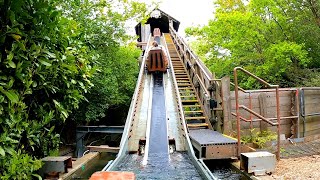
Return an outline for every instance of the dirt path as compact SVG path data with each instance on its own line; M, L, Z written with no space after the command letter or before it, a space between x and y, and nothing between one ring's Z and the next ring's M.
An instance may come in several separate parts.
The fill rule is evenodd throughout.
M310 156L301 157L286 159L281 159L278 163L276 168L276 172L272 175L271 174L271 179L276 179L278 180L283 179L288 180L290 179L295 180L302 179L300 180L307 179L320 179L320 155L312 155Z
M281 154L282 159L277 162L276 172L269 176L259 177L257 179L266 180L303 180L307 179L311 180L320 180L320 139L315 141L298 144L294 144L283 148L283 152Z

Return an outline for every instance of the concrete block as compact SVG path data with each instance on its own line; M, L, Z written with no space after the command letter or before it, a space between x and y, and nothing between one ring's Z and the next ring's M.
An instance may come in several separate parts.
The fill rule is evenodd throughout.
M245 170L248 173L252 173L255 175L264 175L269 174L275 171L276 163L276 157L274 154L264 151L260 152L257 152L241 153L240 160L240 168Z

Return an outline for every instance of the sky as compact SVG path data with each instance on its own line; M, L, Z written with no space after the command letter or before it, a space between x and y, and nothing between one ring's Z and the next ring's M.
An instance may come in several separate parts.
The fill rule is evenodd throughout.
M184 32L184 28L197 25L204 25L208 23L208 20L213 18L213 0L160 0L160 4L159 9L160 9L165 12L179 21L180 21L179 34L183 36L185 36ZM152 1L148 0L139 0L140 2L144 2L149 3Z
M198 25L204 25L208 23L209 19L213 19L213 0L162 0L162 3L161 3L159 8L179 21L180 21L179 34L184 36L184 29L187 27Z

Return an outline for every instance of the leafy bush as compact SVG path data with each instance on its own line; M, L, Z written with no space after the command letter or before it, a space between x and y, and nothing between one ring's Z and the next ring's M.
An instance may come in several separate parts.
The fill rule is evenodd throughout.
M118 96L118 100L107 102L112 104L127 99L128 94L122 95L127 89L129 94L134 80L136 67L133 60L138 52L132 48L120 48L121 36L125 37L123 25L124 18L110 11L94 21L94 13L102 11L113 4L113 2L99 1L81 1L75 0L65 2L61 0L31 1L19 0L0 0L0 175L1 179L31 179L38 176L33 173L41 167L41 163L38 159L57 152L60 142L59 130L55 128L66 121L83 100L90 100L94 93L86 99L86 95L93 86L92 80L98 84L99 78L104 79L98 87L106 87L109 82L119 82L121 90L115 92L111 89L108 94L102 94L104 98ZM142 12L144 6L136 4L135 8L127 8L131 4L126 1L116 1L126 5L126 15L131 13L133 16ZM128 52L128 61L116 59ZM116 75L111 73L119 65L121 70ZM106 106L104 101L96 106ZM96 7L100 11L93 11L92 7ZM124 71L125 67L131 68L128 72ZM97 74L97 67L101 73ZM82 12L81 7L87 10ZM83 22L93 22L87 24Z
M269 130L265 131L261 131L255 132L254 133L255 129L253 129L250 131L250 135L245 136L241 137L241 141L245 142L246 143L253 143L259 147L257 148L264 148L266 145L266 143L277 139L277 135L276 133Z
M0 19L1 28L0 33L0 127L0 173L3 179L30 179L34 171L40 168L41 163L35 159L48 155L53 150L58 148L60 140L58 134L54 131L56 123L65 121L73 110L78 107L80 101L84 100L84 94L92 85L90 79L94 71L90 65L90 58L87 54L87 49L80 40L72 39L72 32L64 26L70 26L71 21L61 16L61 12L55 9L55 5L56 1L41 1L7 0L0 3L1 14ZM70 30L77 31L76 27Z

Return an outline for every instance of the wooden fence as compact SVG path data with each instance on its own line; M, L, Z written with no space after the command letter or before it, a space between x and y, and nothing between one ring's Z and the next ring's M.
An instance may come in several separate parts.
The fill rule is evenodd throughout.
M284 134L286 138L292 137L290 138L303 137L313 135L320 134L320 90L306 90L302 93L302 89L292 88L280 88L280 105L281 127L281 134ZM239 104L244 105L263 116L270 119L274 122L276 122L276 97L275 91L267 89L261 90L250 90L246 93L242 92L239 93ZM235 92L230 90L230 85L229 78L222 78L222 87L221 91L223 103L224 115L224 125L223 130L225 134L236 135L236 117L231 114L236 112L235 101ZM241 121L241 135L249 135L252 127L257 131L270 130L276 132L276 126L272 126L262 121L254 122L251 125L250 122ZM253 121L259 119L244 110L240 110L241 116L248 120L252 119Z

